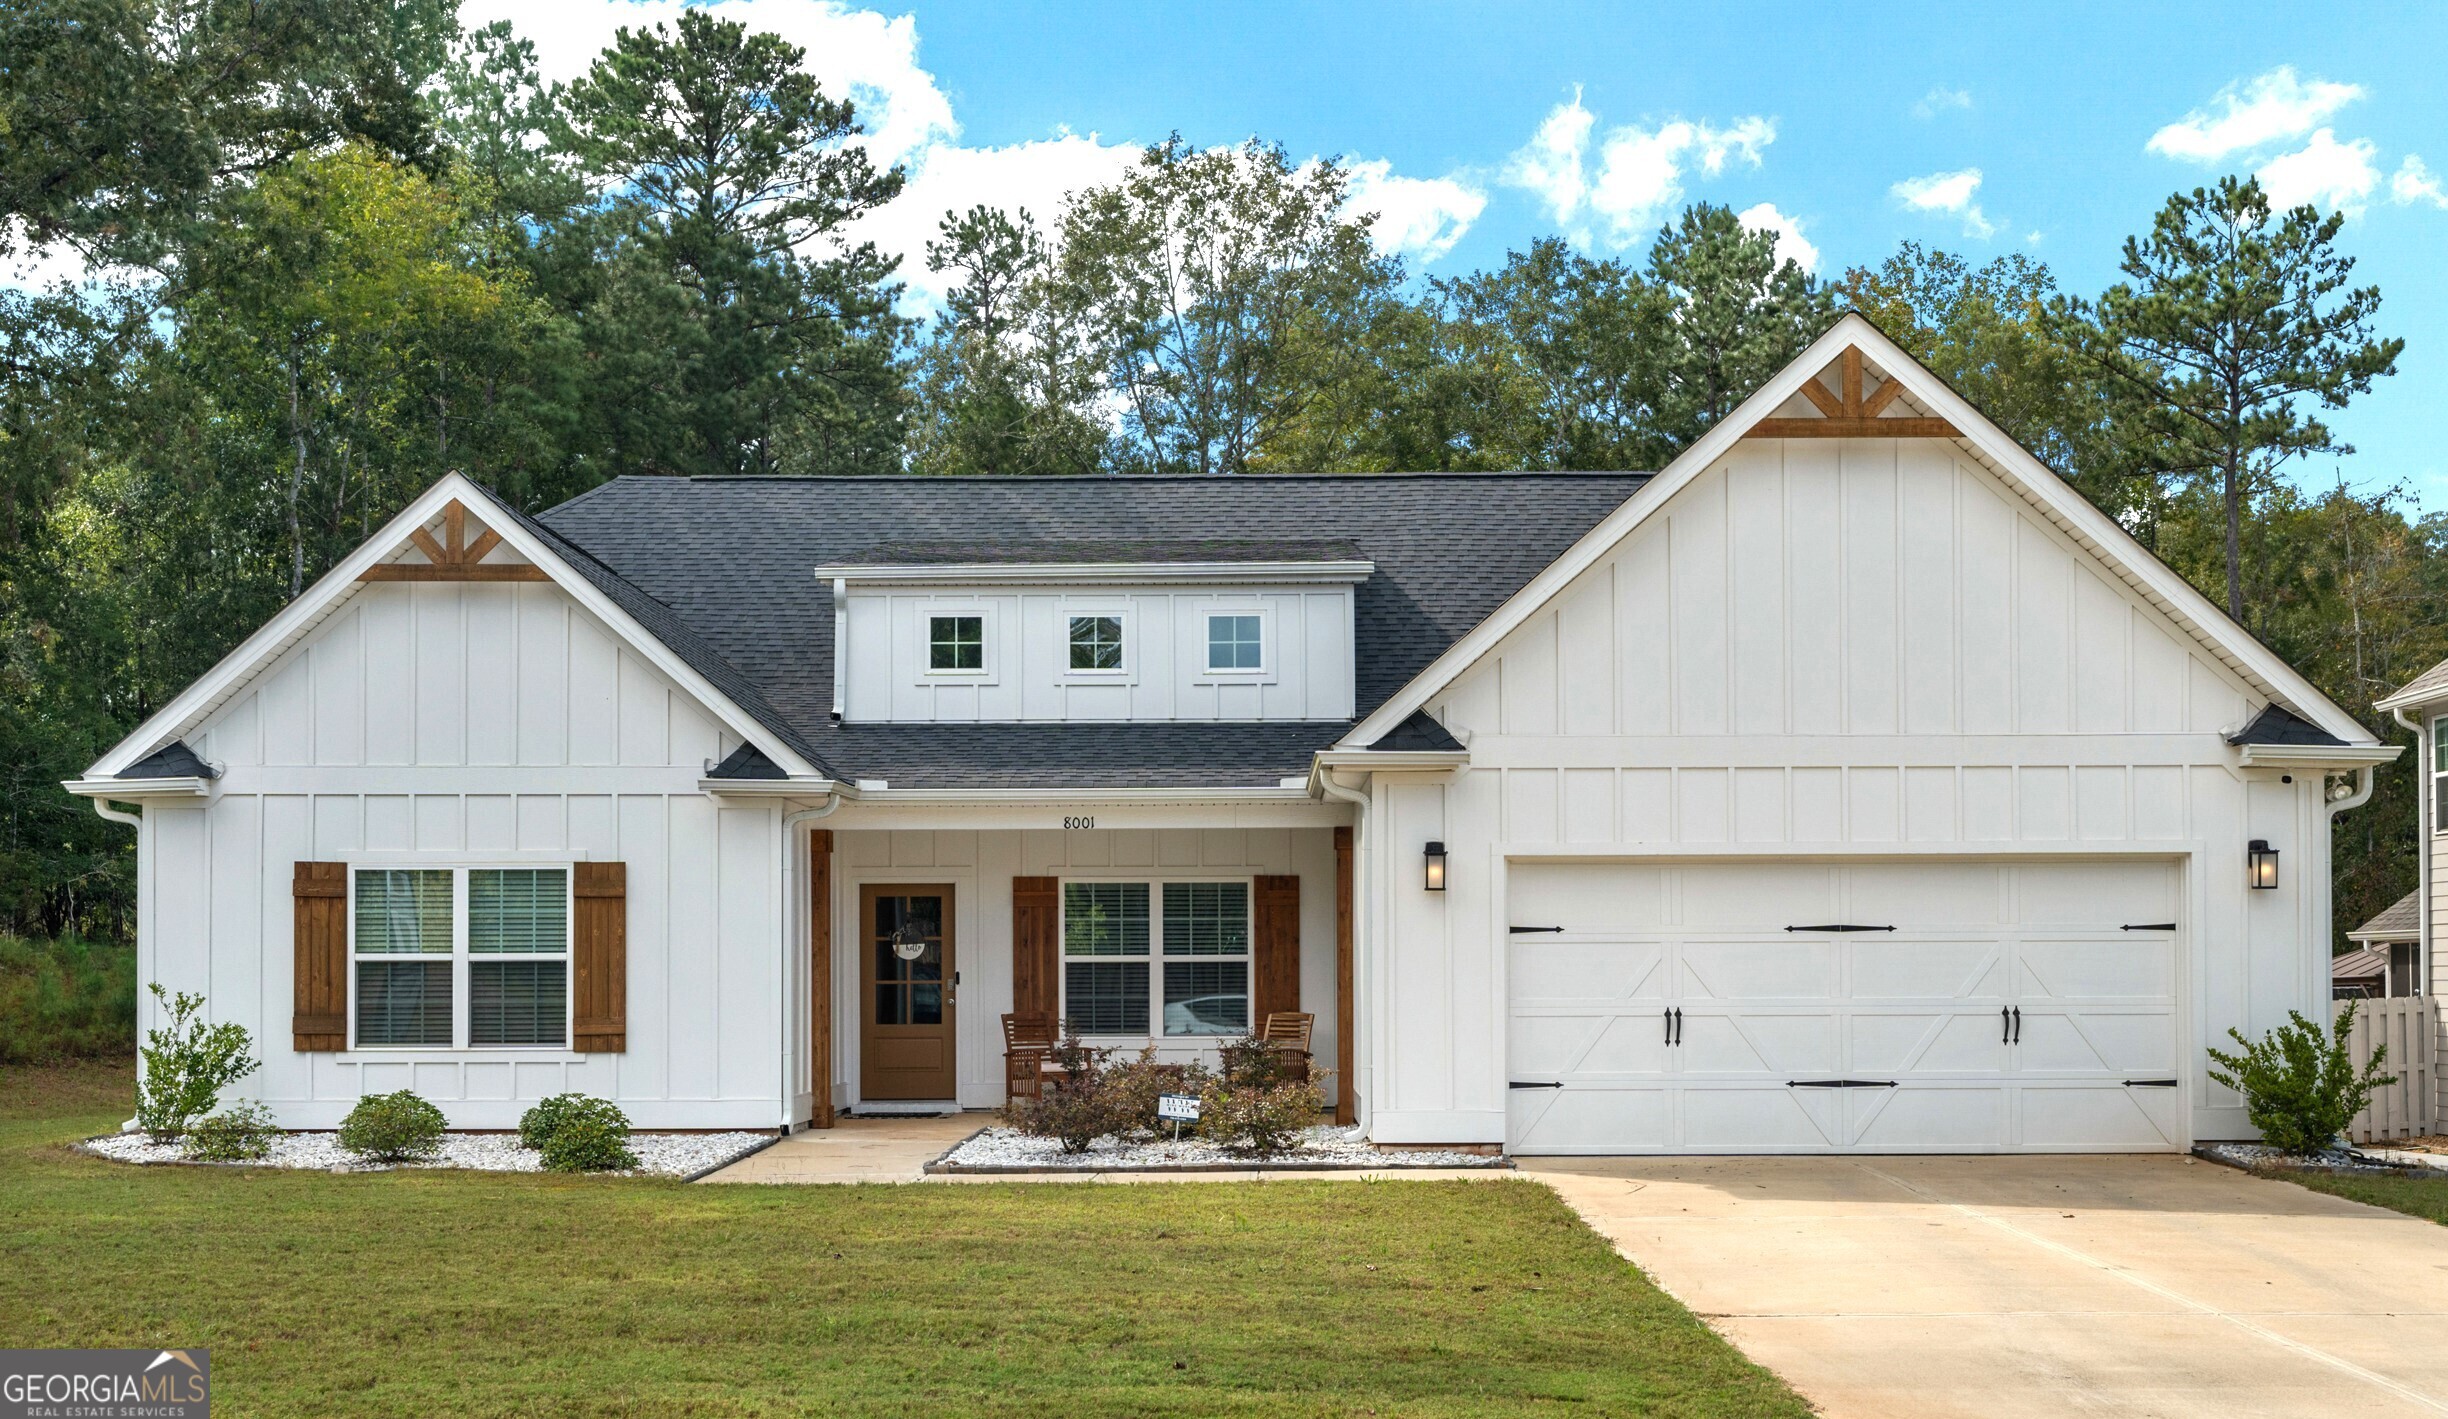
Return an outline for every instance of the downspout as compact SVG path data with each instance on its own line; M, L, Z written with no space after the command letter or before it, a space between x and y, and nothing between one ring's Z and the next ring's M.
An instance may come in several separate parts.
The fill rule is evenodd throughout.
M104 819L142 829L142 818L138 815L111 807L106 799L97 798L92 800L96 813Z
M833 578L832 595L834 613L831 718L840 723L845 713L844 689L846 658L847 610L847 578ZM829 806L821 812L833 811Z
M782 821L784 856L782 879L786 902L795 904L799 898L795 830L799 825L827 817L839 809L844 802L837 784L827 791L822 807L787 813ZM782 1088L778 1091L782 1106L782 1116L777 1131L786 1138L790 1133L795 1111L791 1102L795 1092L795 1052L786 1028L776 1031L782 1039ZM784 988L777 991L777 1011L785 1021L794 992L787 988L787 972L785 968ZM789 959L796 944L785 944L784 961ZM811 1019L811 1042L814 1023Z
M1367 1014L1361 1003L1368 999L1364 963L1373 958L1365 948L1374 914L1364 909L1372 899L1374 887L1367 828L1372 795L1336 782L1333 769L1320 765L1312 776L1323 797L1354 805L1355 813L1352 837L1353 871L1353 999L1352 1038L1349 1043L1354 1073L1359 1074L1366 1056L1362 1048L1360 1020ZM1365 1129L1373 1112L1369 1091L1354 1078L1355 1124Z

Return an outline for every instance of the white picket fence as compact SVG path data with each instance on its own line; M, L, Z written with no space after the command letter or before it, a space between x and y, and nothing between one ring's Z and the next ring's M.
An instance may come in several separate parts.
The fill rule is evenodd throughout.
M2370 1059L2375 1047L2386 1044L2383 1070L2398 1077L2396 1083L2378 1090L2350 1127L2351 1138L2357 1143L2379 1143L2433 1132L2436 1113L2434 1058L2438 1028L2434 996L2369 998L2358 1001L2349 1039L2358 1067ZM2343 1011L2346 1002L2340 1001L2332 1008Z

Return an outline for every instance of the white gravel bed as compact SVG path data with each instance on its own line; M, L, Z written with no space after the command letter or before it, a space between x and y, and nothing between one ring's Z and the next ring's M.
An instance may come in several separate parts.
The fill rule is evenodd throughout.
M437 1154L429 1160L400 1164L371 1162L342 1147L333 1132L301 1132L276 1135L268 1159L229 1165L346 1172L383 1171L395 1168L451 1168L497 1172L542 1172L541 1154L522 1145L515 1134L446 1134ZM769 1133L731 1132L706 1134L631 1133L628 1144L640 1161L639 1168L612 1175L687 1177L743 1155L774 1138ZM141 1131L92 1139L81 1145L86 1151L115 1161L137 1164L191 1163L181 1143L158 1144Z
M2249 1168L2258 1167L2394 1174L2404 1172L2407 1165L2356 1150L2334 1147L2312 1155L2289 1154L2266 1144L2243 1142L2201 1144L2197 1151L2216 1160Z
M1241 1153L1186 1135L1179 1142L1165 1136L1154 1141L1128 1142L1112 1137L1101 1138L1085 1153L1064 1153L1058 1140L1031 1136L1009 1127L990 1127L960 1144L931 1168L940 1171L1028 1169L1101 1171L1184 1170L1195 1168L1487 1168L1507 1165L1501 1157L1451 1150L1380 1149L1368 1143L1357 1126L1321 1125L1303 1129L1293 1150L1268 1154Z

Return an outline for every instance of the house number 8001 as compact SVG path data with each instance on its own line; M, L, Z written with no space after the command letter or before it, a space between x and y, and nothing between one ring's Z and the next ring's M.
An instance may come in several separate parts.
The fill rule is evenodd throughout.
M1062 827L1067 830L1077 830L1094 829L1096 825L1096 820L1094 816L1065 816L1062 820Z

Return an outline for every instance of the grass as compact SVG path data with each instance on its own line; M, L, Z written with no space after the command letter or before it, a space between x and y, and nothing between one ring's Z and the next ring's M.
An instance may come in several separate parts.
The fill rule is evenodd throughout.
M234 1414L1430 1415L1533 1413L1804 1416L1804 1404L1642 1278L1543 1187L1525 1181L1453 1182L709 1188L643 1180L411 1173L344 1175L110 1165L65 1146L128 1115L130 1070L0 1070L0 1345L211 1346L224 1408Z
M71 939L39 940L0 934L0 1065L53 1062L83 1058L126 1058L134 1052L136 1034L136 961L134 947Z
M2289 1181L2308 1188L2366 1204L2385 1208L2448 1226L2448 1176L2408 1177L2319 1173L2311 1171L2263 1169L2262 1175Z

